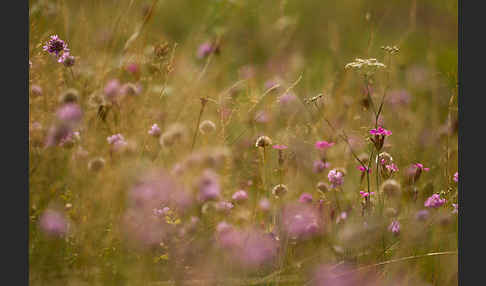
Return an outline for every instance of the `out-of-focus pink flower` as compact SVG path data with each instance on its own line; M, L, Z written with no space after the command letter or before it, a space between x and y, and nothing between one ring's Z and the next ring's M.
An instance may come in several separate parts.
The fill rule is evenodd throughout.
M114 151L117 151L124 147L128 145L128 144L122 134L114 134L114 135L107 137L107 140L108 144L112 145Z
M289 204L283 208L282 213L282 222L283 230L288 234L290 238L295 239L306 239L314 236L318 234L322 228L320 217L318 210L309 204Z
M206 57L210 55L214 50L214 49L213 45L209 42L204 42L198 47L197 56L197 57L201 59Z
M320 173L325 170L325 169L330 167L330 163L328 162L324 162L321 160L315 160L313 164L313 172L318 173Z
M161 130L157 124L155 124L157 123L153 124L148 132L148 134L149 134L155 137L160 137L161 133Z
M217 200L220 196L221 190L219 180L219 175L210 169L206 169L199 180L199 200L203 202L211 200Z
M304 203L312 203L312 201L313 199L311 194L307 193L302 193L300 197L299 198L299 202Z
M105 97L109 100L112 101L116 100L117 97L120 93L121 86L119 80L117 79L112 79L105 85L104 90Z
M324 150L334 145L336 143L332 142L322 141L317 141L315 144L315 148L320 150Z
M316 268L314 272L313 276L309 285L316 286L373 286L384 285L378 282L378 276L372 272L368 271L356 271L356 267L346 264L338 264L336 265L321 265Z
M278 97L278 101L281 106L290 107L292 103L296 102L298 99L294 94L290 93L286 93Z
M393 222L389 225L388 230L392 232L393 234L398 235L400 232L400 224L399 222L395 220L396 221L391 221Z
M456 182L458 182L458 172L456 172L453 177L453 180Z
M254 229L249 229L239 230L224 222L218 224L217 228L216 237L218 243L220 247L233 261L241 266L241 267L254 269L261 267L270 262L276 257L277 251L277 244L271 235L262 232L262 231Z
M130 63L126 66L126 70L133 74L135 74L139 73L140 69L138 64L136 63Z
M48 209L41 214L40 221L40 226L42 231L51 236L56 236L61 237L67 234L68 228L68 224L63 214L57 211Z
M264 198L260 200L258 205L260 210L266 212L270 210L271 206L270 201L266 198Z
M275 149L280 150L284 150L288 148L286 145L273 145L272 148Z
M83 115L81 109L78 104L72 103L62 105L57 111L56 114L58 120L71 126L75 125L81 121Z
M247 200L248 200L248 196L247 192L243 190L239 190L232 195L232 199L236 202L241 203Z

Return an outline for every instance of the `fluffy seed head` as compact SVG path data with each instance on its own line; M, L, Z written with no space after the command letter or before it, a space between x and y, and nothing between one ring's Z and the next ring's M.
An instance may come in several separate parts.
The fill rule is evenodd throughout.
M272 141L269 137L265 136L260 136L256 141L256 142L255 146L258 147L264 148L272 145Z
M106 163L104 159L100 157L96 158L95 158L89 161L88 165L88 169L91 171L96 172L100 171L105 165L105 163Z
M202 121L199 127L199 131L203 134L208 134L213 132L216 130L216 126L214 122L210 120L205 120L203 121Z
M387 179L389 180L384 181L381 186L380 189L385 195L389 197L393 197L397 196L400 192L401 188L400 184L395 180L391 179Z
M277 184L279 185L274 186L272 190L272 194L277 197L280 197L284 195L288 192L288 187L286 185L282 184Z

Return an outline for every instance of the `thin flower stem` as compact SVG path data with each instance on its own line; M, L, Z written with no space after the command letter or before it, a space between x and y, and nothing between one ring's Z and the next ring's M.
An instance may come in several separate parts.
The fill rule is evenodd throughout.
M195 145L198 133L200 122L201 119L204 111L205 106L207 102L207 99L205 98L201 98L201 107L197 122L197 124L195 130L191 147L191 154L193 150Z

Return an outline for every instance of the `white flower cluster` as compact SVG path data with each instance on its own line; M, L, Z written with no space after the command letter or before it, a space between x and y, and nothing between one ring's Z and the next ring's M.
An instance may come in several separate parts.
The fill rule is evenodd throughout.
M345 69L358 69L358 70L363 68L371 70L375 70L381 68L386 68L386 66L382 63L378 62L376 58L364 59L356 58L353 62L346 64Z
M382 49L386 52L391 53L389 54L393 55L399 52L399 48L396 46L391 47L389 46L382 46L381 49Z

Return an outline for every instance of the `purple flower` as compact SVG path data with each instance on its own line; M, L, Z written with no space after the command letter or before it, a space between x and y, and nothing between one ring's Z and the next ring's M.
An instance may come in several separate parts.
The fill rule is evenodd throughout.
M177 209L178 211L186 209L193 201L187 196L188 192L170 176L163 170L155 170L147 173L141 178L137 180L134 186L130 190L128 194L129 207L138 211L140 210L151 214L154 209L158 209L162 206L172 209Z
M336 143L332 142L322 141L317 141L315 144L315 148L320 150L324 150L334 145Z
M206 169L199 180L199 201L204 202L211 200L217 200L220 196L221 190L219 180L219 175L210 169Z
M119 94L121 89L119 80L117 79L112 79L105 85L104 89L104 93L107 99L114 101Z
M343 184L344 180L344 174L336 169L334 169L328 172L328 178L331 184L331 188L335 188Z
M398 235L400 232L400 223L397 221L391 221L393 222L389 225L388 230L392 232L393 234Z
M248 199L248 195L246 191L242 190L239 190L232 195L232 199L236 202L241 203L247 200Z
M148 131L148 135L149 134L155 137L159 137L161 134L161 130L157 124L156 123L152 125L150 130Z
M420 221L424 221L428 218L429 214L429 211L425 209L423 210L421 210L417 212L415 218L416 216L416 219Z
M276 257L277 251L277 244L271 235L262 232L262 231L254 229L239 230L224 222L218 224L216 236L220 248L235 262L245 268L250 268L254 269L263 266Z
M453 180L456 182L458 182L458 172L456 172L453 177Z
M82 113L81 109L78 104L72 103L67 103L69 104L65 104L58 109L56 113L58 120L71 126L77 124L82 118Z
M60 212L53 210L49 210L44 211L40 218L40 226L42 230L47 234L51 236L56 236L60 237L66 235L68 230L68 224L64 216Z
M125 213L123 217L123 229L130 242L137 243L137 246L145 248L158 246L168 234L170 228L164 219L154 215L153 210L142 209L138 208L129 208Z
M424 204L425 207L432 208L437 208L445 204L446 200L447 199L442 199L439 194L434 194L426 200Z
M80 135L78 131L74 132L69 132L65 137L61 138L60 142L59 143L60 146L72 147L75 142L80 140Z
M214 49L213 45L209 42L204 42L206 43L201 44L198 49L197 53L197 57L201 59L206 57L210 55L213 51Z
M56 57L60 55L58 54L62 52L67 52L70 50L67 48L67 44L56 35L52 35L49 40L43 47L44 51L46 51L51 54L54 54Z
M320 223L320 217L318 212L315 208L308 204L291 204L284 207L282 213L282 222L283 230L293 239L306 239L311 237L317 235L321 228Z
M117 151L124 147L128 145L128 144L122 134L114 134L114 135L107 137L108 144L112 145L114 150Z
M55 146L64 138L69 135L72 131L71 127L69 125L65 124L61 124L59 125L55 125L50 128L47 135L45 146L48 147Z
M299 202L302 203L312 203L313 198L311 194L307 193L302 193L300 197L299 198Z
M73 66L75 64L75 60L74 56L70 55L70 53L68 52L63 52L63 54L58 58L58 62L64 64L64 66L69 67Z

